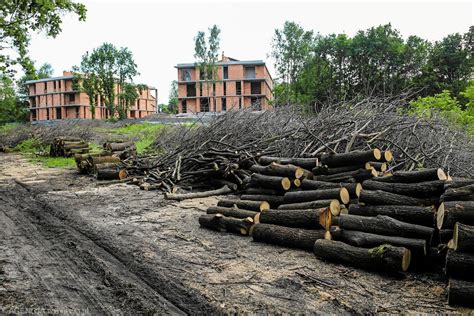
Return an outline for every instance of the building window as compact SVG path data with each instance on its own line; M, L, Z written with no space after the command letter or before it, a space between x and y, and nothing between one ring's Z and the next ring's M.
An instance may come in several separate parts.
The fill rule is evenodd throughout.
M183 113L187 113L187 102L186 100L182 100L181 105L182 106L181 111Z
M56 81L53 81L53 91L56 91Z
M201 98L200 101L200 112L209 112L209 99L207 98Z
M60 119L62 118L61 113L61 109L62 108L58 107L56 109L56 119Z
M48 92L47 91L47 82L44 82L44 93Z
M255 79L256 77L255 67L245 67L245 78L248 79Z
M48 107L46 110L46 120L50 120L50 110Z
M30 112L31 114L31 118L33 121L37 119L36 114L36 110L32 110Z
M239 109L242 109L242 98L239 97Z
M35 97L30 97L30 104L33 109L34 107L35 109L36 105Z
M226 86L227 86L225 81L224 83L223 81L223 95L226 95Z
M221 110L223 111L227 111L227 109L226 98L221 98Z
M184 81L191 81L191 75L190 70L185 69L187 70L182 70L182 78L180 78Z
M205 73L203 69L199 69L199 79L201 80L205 80Z
M58 87L60 91L61 89L61 80L58 81Z
M242 94L241 87L241 82L236 82L236 95L240 95Z
M251 94L261 94L261 82L251 82Z
M186 94L187 92L186 96L189 97L195 97L196 95L196 88L195 84L186 84Z
M213 91L212 89L213 93L214 97L216 94L216 84L214 81L213 86Z
M140 110L140 99L137 99L137 109Z
M228 66L223 66L223 79L228 79Z
M203 94L203 84L200 83L199 86L199 88L200 92L199 90L200 94L198 95L202 96Z
M260 109L261 111L261 98L257 97L252 97L251 100L251 105L254 109L255 110L259 111Z
M80 107L76 107L76 118L80 118Z

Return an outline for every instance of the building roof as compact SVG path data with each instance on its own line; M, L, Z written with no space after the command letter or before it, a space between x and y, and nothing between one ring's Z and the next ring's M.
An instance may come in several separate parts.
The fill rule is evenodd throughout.
M265 62L262 60L253 60L243 61L234 60L230 61L226 61L224 62L220 61L215 64L218 65L223 65L221 66L228 65L265 65ZM197 63L182 63L176 65L175 68L191 68L196 67Z
M42 79L34 80L29 80L25 82L25 84L29 84L41 82L45 82L49 81L58 80L71 79L75 77L72 75L67 75L65 76L51 77Z

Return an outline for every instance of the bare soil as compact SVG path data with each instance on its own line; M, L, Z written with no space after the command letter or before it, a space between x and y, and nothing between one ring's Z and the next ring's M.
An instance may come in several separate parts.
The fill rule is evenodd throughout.
M446 281L442 275L434 273L409 273L402 277L392 277L318 260L312 253L256 243L250 238L215 232L200 228L197 219L208 206L215 205L217 198L196 199L179 202L166 201L161 194L153 191L141 191L137 187L124 184L99 186L93 178L78 175L74 170L47 169L29 162L20 155L0 154L0 313L64 313L106 314L157 313L161 314L258 313L411 313L460 313L473 311L447 306Z

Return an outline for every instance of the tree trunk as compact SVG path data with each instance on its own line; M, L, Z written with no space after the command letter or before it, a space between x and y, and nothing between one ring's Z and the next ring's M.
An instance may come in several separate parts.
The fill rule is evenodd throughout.
M446 257L446 264L445 269L446 275L452 278L456 278L468 280L474 280L474 275L473 271L474 263L474 254L470 253L466 253L458 252L450 250Z
M327 208L320 208L322 209L310 210L267 210L257 214L254 218L254 222L257 223L272 224L281 226L298 228L317 229L326 228L326 219L331 214ZM330 223L328 223L327 227L331 227Z
M337 199L341 201L345 204L349 202L350 198L350 194L346 188L335 188L333 189L317 190L301 191L289 192L285 193L284 197L284 201L286 204L291 203L307 202L311 201L333 199Z
M262 174L264 175L275 176L293 178L299 179L303 177L308 178L312 178L312 175L309 171L297 166L288 164L289 165L284 165L273 162L269 165L265 166L259 165L252 165L250 169L252 172Z
M336 167L359 164L362 165L370 161L376 161L381 159L381 153L379 149L373 149L375 150L361 151L354 151L346 153L336 154L330 154L322 155L321 160L321 165L326 165L330 167Z
M268 176L254 173L251 177L250 184L252 186L254 186L273 189L277 189L281 190L282 189L286 191L290 189L291 185L291 181L286 177Z
M339 226L343 229L354 230L377 234L410 238L421 238L427 240L429 240L434 231L433 228L403 222L384 215L378 215L375 217L366 217L362 216L341 214L339 218Z
M441 201L474 201L474 184L466 186L457 188L450 188L446 189L446 190L441 197Z
M107 143L105 148L110 151L122 151L130 147L135 147L135 144L132 142L121 142L117 143L111 142L112 143Z
M349 207L349 214L353 215L374 217L372 216L383 215L388 216L397 220L409 223L432 227L434 222L434 208L431 206L426 207L422 206L391 205L357 205L351 204Z
M237 184L230 181L225 180L221 179L210 179L209 183L213 186L216 187L221 187L226 185L227 186L234 191L236 191L238 190L238 186Z
M386 177L381 177L374 179L375 181L388 182L392 182L411 183L427 181L441 180L446 181L447 177L443 170L438 168L432 168L430 169L426 169L418 171L399 171L395 172L392 176Z
M165 193L165 198L169 200L177 200L179 201L187 199L200 198L212 196L228 194L232 192L232 191L229 187L225 186L224 185L221 189L199 192L185 193L181 194L169 193Z
M411 253L408 249L401 247L397 247L389 245L382 245L371 249L361 248L349 245L342 242L332 240L318 239L314 245L314 252L317 257L331 261L370 270L383 271L394 273L400 271L406 271L410 265Z
M453 242L454 250L461 252L474 252L474 226L467 225L459 223L456 223L454 227L453 236Z
M341 207L339 201L335 199L331 200L321 200L306 202L290 204L283 204L279 206L278 207L279 210L285 210L306 209L315 209L329 207L330 211L331 211L332 215L337 216L339 215Z
M267 243L285 247L302 249L309 251L313 251L314 244L317 239L322 239L329 236L325 230L312 230L297 228L292 228L269 224L255 224L250 231L254 241Z
M268 195L248 194L244 194L241 196L241 200L259 201L263 201L267 202L270 206L270 208L276 208L280 205L284 203L284 197L282 196Z
M258 212L269 209L270 207L268 203L269 202L259 201L237 200L219 200L217 204L217 206L224 207L236 207L242 209L254 211Z
M453 228L456 222L470 225L474 225L474 201L450 201L441 203L437 211L437 225L438 229L447 228Z
M450 279L448 287L448 301L449 305L456 305L468 307L474 307L474 282L454 279Z
M318 159L316 158L287 158L277 157L265 156L261 156L259 159L259 163L262 165L268 165L274 162L285 165L289 164L301 167L302 168L307 170L311 170L318 165Z
M414 183L396 183L373 181L370 180L363 183L363 188L369 190L380 190L397 194L405 195L415 197L424 197L437 196L441 195L444 190L444 181L436 180L438 181L430 181Z
M366 169L356 169L358 170L335 174L330 175L314 176L313 178L318 181L335 182L354 182L351 181L346 180L352 178L357 182L362 182L377 176L377 172L373 169L368 170Z
M354 246L366 248L370 248L379 246L385 244L389 244L395 246L404 247L411 250L412 254L415 254L419 256L425 256L427 252L427 245L426 240L422 239L407 238L395 236L388 236L358 231L354 231L342 229L340 233L340 240Z
M363 189L360 194L359 199L360 202L371 205L409 205L413 206L432 205L436 204L439 200L436 198L427 198L421 199L393 193L383 191L379 190L369 190Z
M199 222L201 226L222 232L226 232L243 235L245 236L249 235L250 230L253 224L253 220L251 218L237 219L239 218L226 217L221 214L204 214L199 217Z
M115 165L115 167L110 165L103 164L95 165L95 169L97 180L121 180L127 178L128 175L125 169L121 169L121 168Z
M209 207L207 210L207 214L221 214L227 217L242 218L248 218L246 217L254 218L254 217L258 212L247 210L245 210L234 208L217 207L219 206L215 207Z
M348 183L338 183L321 181L305 179L304 178L301 182L301 188L304 190L313 190L326 189L337 188L351 184L354 184L354 182Z
M313 176L328 175L330 175L342 173L353 171L360 169L364 169L365 168L365 164L354 164L346 166L330 168L327 166L318 166L312 169L312 172Z
M120 161L121 160L117 157L107 156L91 156L89 160L90 160L92 165L95 165L103 163L119 163Z
M445 184L445 189L452 188L458 188L474 184L474 179L470 178L457 178L450 181L446 181Z

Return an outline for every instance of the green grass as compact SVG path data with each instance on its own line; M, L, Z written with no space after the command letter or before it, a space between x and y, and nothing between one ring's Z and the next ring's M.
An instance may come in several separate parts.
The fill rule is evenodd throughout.
M33 161L36 161L41 163L45 166L51 168L75 168L76 164L74 158L54 157L40 157L42 156L38 157L32 158Z
M0 134L6 134L13 129L19 126L21 124L17 123L5 123L7 124L0 125Z
M33 139L28 139L15 146L14 150L21 153L27 157L28 157L30 161L38 162L49 168L75 168L75 163L74 158L57 157L41 156L36 153L49 153L49 146L43 146L39 145L37 141Z

